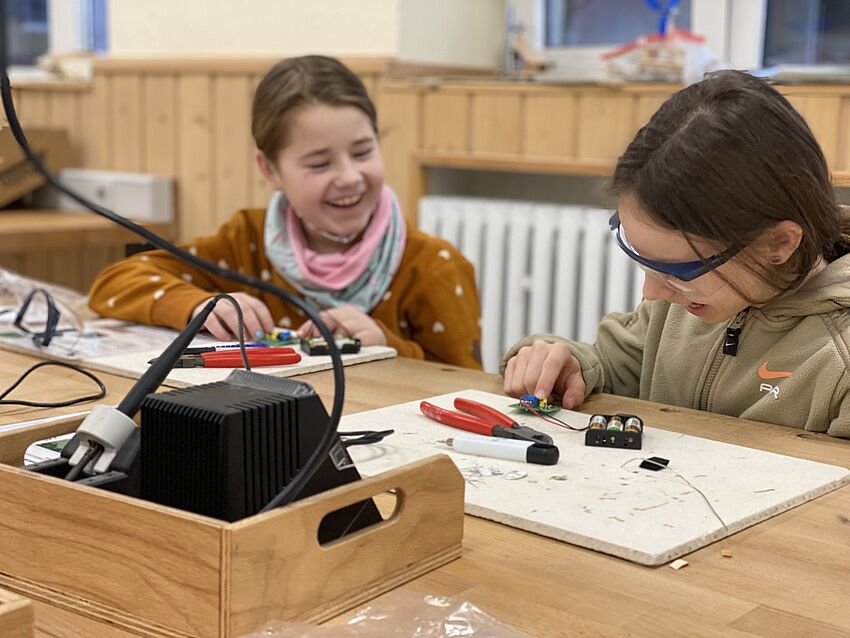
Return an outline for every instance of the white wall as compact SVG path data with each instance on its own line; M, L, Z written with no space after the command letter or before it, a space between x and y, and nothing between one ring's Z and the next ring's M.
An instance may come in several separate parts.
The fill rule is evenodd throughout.
M392 56L397 50L399 0L111 0L108 7L110 55L205 55L254 54L293 55L309 53L355 56Z
M501 48L504 40L505 8L504 3L498 0L400 0L399 38L397 57L404 62L425 62L439 64L485 67L494 67L499 64Z
M502 36L504 4L498 0L110 0L108 8L110 54L118 56L158 56L293 55L313 53L355 57L380 56L421 63L492 67L498 64Z

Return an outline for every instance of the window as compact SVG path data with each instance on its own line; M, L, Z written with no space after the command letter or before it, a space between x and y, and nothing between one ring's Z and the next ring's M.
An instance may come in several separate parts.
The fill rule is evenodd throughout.
M658 31L660 14L641 0L633 0L626 2L619 0L545 0L545 46L550 47L559 47L621 44ZM690 29L691 23L691 0L682 0L670 13L677 28Z
M38 57L46 53L60 53L84 51L101 52L107 50L106 27L106 0L0 0L5 3L7 23L6 45L10 64L14 66L35 66Z
M764 65L793 64L841 63L850 62L850 3L845 0L768 0L764 44Z
M603 53L633 40L637 37L658 31L659 12L650 8L644 0L505 0L515 8L516 18L525 26L528 42L556 64L546 75L573 80L598 80L605 77L605 66L600 57ZM756 68L762 66L766 9L769 0L681 0L675 20L676 25L704 37L713 54L733 68ZM850 4L849 0L820 0L825 3ZM818 0L797 0L804 5Z
M48 48L47 0L3 0L6 5L7 30L6 37L6 43L10 65L33 65L38 57L46 52Z

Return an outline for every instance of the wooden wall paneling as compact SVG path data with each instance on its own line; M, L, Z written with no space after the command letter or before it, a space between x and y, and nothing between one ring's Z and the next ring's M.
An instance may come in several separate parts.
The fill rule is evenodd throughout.
M94 101L94 82L88 89L81 91L77 94L79 128L76 135L79 153L78 166L89 168L95 166L97 140L93 132L94 126L93 117L95 108Z
M185 74L178 79L178 147L179 151L178 174L178 200L177 237L179 241L186 241L214 230L212 177L214 173L213 158L214 149L212 136L213 104L211 100L211 77L206 74Z
M612 92L608 90L586 90L579 93L578 104L578 156L579 160L615 161L623 151L634 135L634 95L622 92Z
M17 108L18 117L23 127L42 127L50 125L50 93L37 89L24 88L20 90L19 101Z
M250 151L247 160L250 166L249 173L249 201L245 204L259 208L267 208L272 192L272 188L260 172L256 165L255 156L256 147L252 136L250 139ZM249 104L253 104L253 97L257 86L264 75L255 75L251 77L248 89L249 100ZM247 124L250 133L250 116Z
M88 108L84 109L84 136L88 141L84 148L86 167L98 169L113 169L112 145L111 141L112 129L111 123L112 115L112 77L108 75L99 75L95 74L93 82L93 89L89 101Z
M640 93L636 95L634 129L634 133L648 123L652 116L668 98L669 94L658 93L654 92L649 92L645 93Z
M170 74L145 75L143 82L143 117L144 121L143 156L143 170L154 174L177 177L178 151L176 77Z
M246 76L232 75L219 75L214 78L213 83L214 116L213 135L215 142L215 176L214 180L215 224L220 225L236 211L249 205L249 181L255 170L252 154L253 146L250 130L251 121L250 78Z
M465 91L455 91L443 89L428 90L424 95L423 108L423 147L426 152L436 152L463 153L470 151L470 134L471 130L470 121L470 95Z
M79 92L56 91L51 94L50 116L49 121L50 126L63 129L67 132L70 144L75 156L75 164L79 163L82 158L81 123Z
M575 157L577 152L577 117L576 96L572 94L549 95L541 94L527 94L525 98L522 127L522 154L531 157L548 157L564 159Z
M840 118L841 104L841 97L837 95L801 95L793 93L786 96L794 107L799 111L806 121L820 144L830 168L835 169L839 156L838 122Z
M416 219L419 195L413 187L416 180L411 171L421 170L414 164L413 155L420 147L421 139L421 93L416 89L389 89L380 91L380 100L382 109L379 115L379 124L381 140L381 149L385 167L385 182L395 191L406 217L412 221Z
M838 145L838 153L835 167L837 170L850 171L850 95L843 95L841 101L841 105L839 117L840 119L837 131Z
M39 252L27 252L22 254L21 260L20 273L28 277L39 279L46 281L50 281L52 275L48 256Z
M523 96L519 93L484 93L474 94L471 99L471 149L472 153L511 155L519 155L521 151Z
M53 249L45 257L49 262L50 281L54 283L60 284L81 292L87 292L91 282L84 277L80 258L79 251L75 249Z
M111 116L110 120L111 130L110 139L113 170L136 172L143 170L143 147L145 122L143 116L142 76L134 74L112 76L112 85Z

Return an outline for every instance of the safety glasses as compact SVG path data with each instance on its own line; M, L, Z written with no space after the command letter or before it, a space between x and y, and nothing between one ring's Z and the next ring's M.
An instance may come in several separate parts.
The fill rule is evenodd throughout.
M740 248L731 248L702 260L683 262L662 262L649 259L641 256L628 240L621 226L618 213L616 211L609 220L609 226L616 239L619 246L630 258L639 264L646 274L661 280L667 285L681 293L708 295L714 292L723 285L723 280L717 277L696 281L727 262L740 251Z
M66 308L60 309L60 305L47 290L40 288L34 288L29 291L21 302L13 323L18 330L30 335L34 344L40 348L49 346L54 339L70 333L72 339L63 341L61 348L66 356L73 356L84 332L84 328L82 322L74 312ZM65 323L71 323L70 327L59 328L61 317L65 317Z

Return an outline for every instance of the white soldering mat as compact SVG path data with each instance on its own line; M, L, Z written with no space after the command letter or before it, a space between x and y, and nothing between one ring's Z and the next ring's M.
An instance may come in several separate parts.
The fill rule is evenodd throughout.
M87 367L121 375L128 375L138 378L150 367L148 361L162 353L162 349L88 359L83 362ZM299 363L285 366L254 366L253 371L260 373L283 377L292 377L330 369L332 368L330 356L311 356L304 354L296 344L293 348L303 357ZM165 382L173 386L182 387L220 381L225 379L234 368L176 368L169 372ZM362 347L359 353L342 355L343 365L347 366L395 357L397 353L393 348L381 346Z
M372 476L439 452L449 455L466 478L466 513L650 566L662 564L803 503L850 482L848 469L662 430L646 423L641 451L584 446L584 433L566 430L508 408L515 399L475 390L467 390L427 399L438 406L451 409L455 396L472 399L516 416L518 421L551 435L561 452L558 465L542 466L456 453L440 442L463 431L431 421L420 413L417 401L343 417L340 430L395 429L395 433L377 445L350 447L350 451L361 474ZM640 459L655 455L671 460L669 466L703 492L727 527L720 522L699 493L669 470L655 472L639 468ZM555 416L575 426L586 426L588 415L563 410ZM512 471L527 472L525 478L505 478Z

